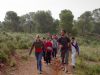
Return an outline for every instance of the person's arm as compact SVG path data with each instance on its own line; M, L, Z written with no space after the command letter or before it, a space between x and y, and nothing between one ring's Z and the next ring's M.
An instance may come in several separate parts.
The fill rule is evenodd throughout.
M34 41L33 43L30 50L29 54L30 56L34 47Z
M67 43L69 44L68 48L71 53L72 51L71 42Z
M70 38L67 37L68 41L68 47L71 52L71 42Z
M52 51L53 53L53 43L51 41L51 45Z
M57 40L59 49L61 49L63 47L61 43L61 38L60 38Z

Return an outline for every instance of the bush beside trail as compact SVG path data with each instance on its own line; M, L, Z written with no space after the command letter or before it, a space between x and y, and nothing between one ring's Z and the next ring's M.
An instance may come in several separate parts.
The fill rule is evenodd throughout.
M78 36L77 39L79 43L80 47L80 55L77 59L77 63L75 73L75 75L100 75L100 40L99 38L98 40L96 36L92 36L86 35L87 36L82 37L84 36Z
M10 56L14 56L15 52L16 54L16 49L27 49L31 46L33 38L33 35L22 33L9 33L3 32L1 33L0 34L0 63L4 63L5 61L5 63L9 62L10 58Z

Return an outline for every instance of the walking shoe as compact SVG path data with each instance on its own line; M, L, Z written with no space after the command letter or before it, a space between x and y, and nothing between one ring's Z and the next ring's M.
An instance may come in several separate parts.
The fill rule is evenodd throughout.
M40 71L40 74L42 74L42 71Z
M65 73L68 73L68 70L66 70Z
M39 74L42 74L42 71L38 71Z
M73 66L73 69L75 69L75 66Z
M62 71L65 71L65 67L64 68L63 66Z

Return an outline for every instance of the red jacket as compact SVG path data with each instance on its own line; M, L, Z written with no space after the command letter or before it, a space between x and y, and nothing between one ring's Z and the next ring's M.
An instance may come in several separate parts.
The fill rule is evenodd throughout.
M51 41L47 41L45 44L46 52L52 52L52 42ZM50 48L51 48L51 49L50 50Z

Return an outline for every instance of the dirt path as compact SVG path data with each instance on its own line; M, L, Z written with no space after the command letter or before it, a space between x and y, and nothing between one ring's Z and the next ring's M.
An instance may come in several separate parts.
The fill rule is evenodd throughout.
M13 73L13 75L39 75L37 71L36 65L36 61L34 57L31 57L28 61L23 64L20 64L18 70ZM73 75L71 74L65 74L65 72L63 71L57 71L52 67L58 68L54 66L56 65L54 63L50 65L46 65L43 61L42 63L43 63L42 67L43 65L43 74L41 75Z
M11 73L6 75L39 75L41 74L38 74L36 66L36 62L35 57L30 57L28 60L23 62L24 61L19 61L21 62L17 61L19 62L16 69L15 69L10 72ZM67 74L63 71L59 70L58 72L57 68L59 67L56 66L56 62L55 64L53 61L51 65L46 65L44 61L42 61L43 65L42 64L43 68L43 73L41 75L73 75L71 74Z
M36 65L36 61L34 57L32 57L28 59L29 60L22 63L20 62L17 68L17 70L11 72L10 74L13 75L39 75L37 71ZM43 65L43 74L41 75L55 75L55 71L53 70L51 69L53 68L51 68L44 63L43 63L42 67Z

